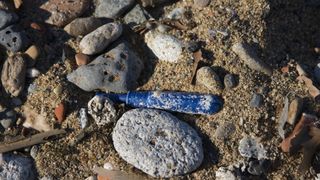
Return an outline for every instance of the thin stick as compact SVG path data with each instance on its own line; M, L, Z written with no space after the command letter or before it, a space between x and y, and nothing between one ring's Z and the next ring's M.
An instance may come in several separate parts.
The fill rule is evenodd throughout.
M66 133L66 131L62 129L57 129L53 130L37 134L19 141L7 144L0 145L0 153L3 153L19 149L26 147L28 147L37 144L44 143L48 140L45 138L48 138L52 136L56 136L57 135Z

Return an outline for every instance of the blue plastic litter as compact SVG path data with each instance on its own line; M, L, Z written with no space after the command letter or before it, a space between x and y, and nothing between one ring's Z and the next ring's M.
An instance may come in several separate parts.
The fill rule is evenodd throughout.
M166 110L191 114L195 114L210 115L216 113L222 109L223 103L222 99L218 96L209 94L205 94L185 92L158 91L140 91L138 92L130 92L122 94L106 93L97 93L97 95L107 97L115 103L124 103L131 107L138 108L150 108Z

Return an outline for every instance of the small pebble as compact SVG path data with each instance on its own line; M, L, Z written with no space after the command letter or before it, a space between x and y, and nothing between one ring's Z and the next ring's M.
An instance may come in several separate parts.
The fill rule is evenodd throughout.
M16 112L12 110L6 109L4 109L4 110L0 112L0 123L4 129L7 129L12 126L16 122L17 118Z
M40 75L40 71L34 68L29 68L31 69L27 69L26 74L27 77L30 78L35 78L39 76Z
M78 66L84 65L88 64L90 60L89 56L86 55L81 53L79 53L75 55L76 63Z
M167 18L171 19L176 20L183 18L185 11L185 9L183 8L176 8L172 10L167 16Z
M196 41L192 41L188 43L188 47L187 47L190 52L195 52L199 50L200 48L200 46L198 42Z
M230 89L236 87L237 83L235 78L234 75L230 74L227 74L224 78L224 84L227 89Z
M104 169L109 170L114 170L114 166L110 163L108 162L104 164L103 167Z
M32 22L30 25L31 28L35 30L42 31L43 31L43 29L38 23Z
M206 67L202 67L197 71L196 76L196 84L202 85L210 90L217 91L222 89L222 84L220 79L218 75L211 67L205 66Z
M59 85L55 88L54 88L53 92L58 96L60 96L62 93L63 89L61 85Z
M238 150L241 156L249 158L257 158L258 160L267 158L266 157L266 151L261 143L260 143L256 140L257 139L252 137L246 136L240 140Z
M210 2L210 0L194 0L194 5L197 7L201 7L202 8L208 6Z
M25 54L29 55L30 58L34 60L36 60L38 57L40 53L39 48L37 46L33 45L29 47L25 52Z
M227 139L235 132L236 128L234 124L232 123L228 123L228 122L221 125L220 125L217 129L215 133L216 138L220 140L225 140Z
M251 160L249 163L248 171L250 174L258 176L261 175L267 171L270 165L270 161L265 159L261 159L263 160Z
M254 93L250 102L250 106L254 108L258 108L262 106L263 102L263 96L260 94Z
M55 108L54 112L58 122L60 125L65 119L65 106L63 102L61 103Z
M88 120L86 108L81 108L79 112L79 119L81 128L84 129L86 126L87 128Z
M39 147L38 145L34 145L34 147L33 145L30 151L30 156L34 159L36 159L37 153L38 155Z
M101 96L94 96L88 103L88 113L92 116L96 123L96 124L100 126L108 124L116 121L116 110L114 106L114 103L109 99L105 97Z

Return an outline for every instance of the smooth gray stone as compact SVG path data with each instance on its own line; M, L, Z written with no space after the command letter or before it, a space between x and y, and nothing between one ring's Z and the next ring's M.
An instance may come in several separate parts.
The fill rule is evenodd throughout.
M236 87L237 83L234 75L231 74L227 74L224 78L224 86L228 89L230 89Z
M17 22L19 18L18 17L15 13L11 12L6 10L0 9L0 30L8 26L13 24L13 23Z
M250 102L250 106L254 108L258 108L262 106L263 102L263 96L260 94L254 93Z
M90 33L99 27L111 21L104 18L88 17L84 17L86 18L78 18L74 20L66 26L65 26L64 30L68 33L73 36L80 36L78 35L84 36Z
M135 2L135 0L97 0L96 8L94 13L96 17L116 18L120 17L123 13L131 7Z
M201 165L203 158L203 152L202 141L195 130L186 123L178 119L169 113L164 111L149 109L133 109L123 114L121 118L118 121L113 131L112 137L114 146L116 150L123 159L137 168L154 177L159 177L168 178L173 176L186 174L195 170Z
M29 41L23 31L19 31L19 30L16 26L12 25L0 31L0 44L6 48L6 49L11 51L16 52L23 50L27 45Z
M81 66L76 70L67 76L67 79L82 89L86 91L100 90L104 91L113 92L126 92L130 90L134 90L138 85L137 81L143 68L143 64L139 57L134 53L124 41L108 52L99 56L93 61L86 65Z

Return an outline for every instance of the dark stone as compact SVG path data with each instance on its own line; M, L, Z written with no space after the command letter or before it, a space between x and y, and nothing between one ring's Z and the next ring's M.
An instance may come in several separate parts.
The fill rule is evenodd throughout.
M247 170L250 174L258 176L263 174L267 172L270 165L270 161L265 159L259 160L253 159L255 160L253 160L249 162L249 166Z
M13 23L17 22L19 18L18 17L15 13L11 12L6 10L0 9L0 30L8 26L13 24Z
M6 48L6 49L11 51L16 52L23 50L27 45L28 40L26 36L23 31L19 31L19 28L15 26L10 26L0 31L0 44Z
M200 49L200 47L199 43L195 41L190 41L192 42L189 42L188 46L188 50L191 52L195 52Z
M6 129L12 126L15 122L17 117L16 116L16 112L12 110L6 109L5 109L1 112L0 113L0 123L4 129Z

